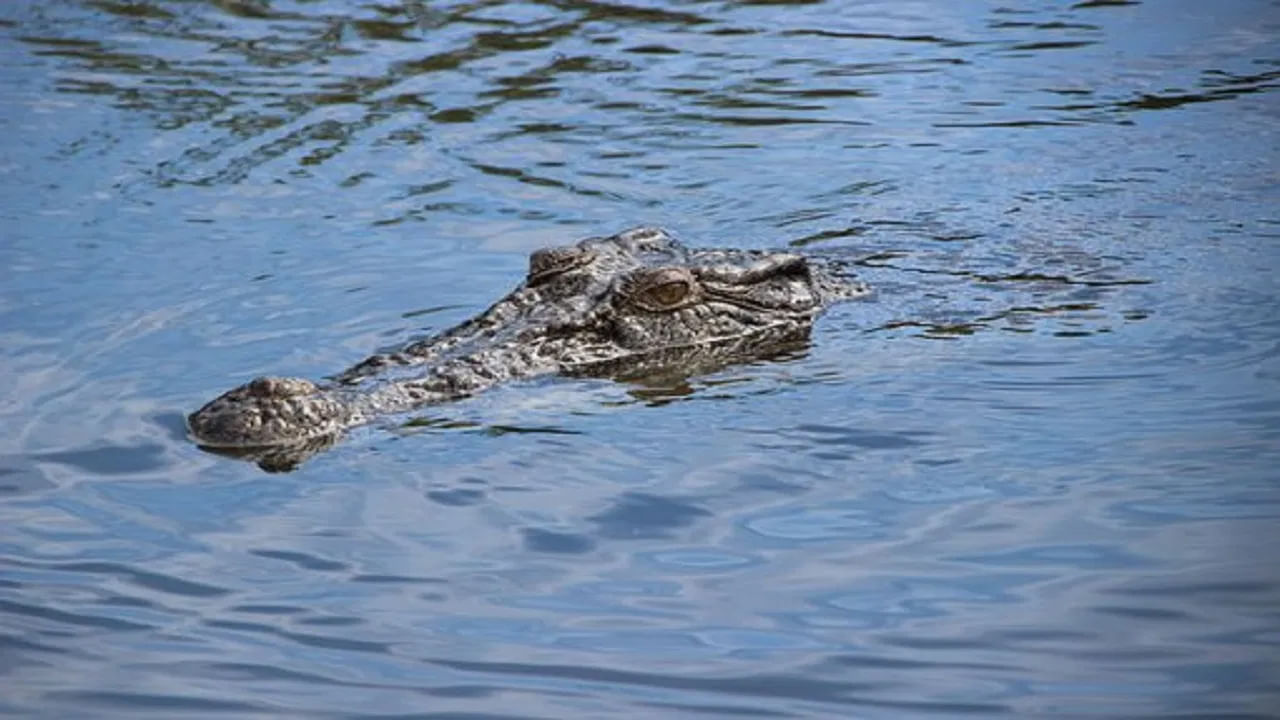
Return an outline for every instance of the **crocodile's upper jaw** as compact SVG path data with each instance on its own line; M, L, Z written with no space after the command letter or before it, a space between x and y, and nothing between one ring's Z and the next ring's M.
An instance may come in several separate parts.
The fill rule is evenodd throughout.
M464 396L502 381L552 372L594 375L630 375L706 359L724 362L766 355L782 344L805 336L818 313L831 302L867 293L863 285L837 278L801 255L739 250L689 250L656 228L638 228L606 238L591 238L569 246L533 252L526 281L483 313L445 332L392 353L374 355L336 376L331 384L318 385L299 379L261 378L222 395L189 416L191 433L200 444L228 449L313 443L380 414Z

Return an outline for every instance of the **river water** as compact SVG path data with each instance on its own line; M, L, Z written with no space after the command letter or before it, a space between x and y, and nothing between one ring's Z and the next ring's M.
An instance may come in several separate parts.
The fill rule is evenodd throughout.
M889 2L589 0L343 3L333 0L9 0L0 9L0 716L44 718L528 718L1275 717L1280 701L1280 6L1272 1ZM697 375L635 381L548 379L519 383L363 428L288 474L201 452L185 437L184 414L257 374L320 377L471 316L519 282L530 250L642 224L662 225L692 246L795 249L845 262L876 294L829 310L804 351Z

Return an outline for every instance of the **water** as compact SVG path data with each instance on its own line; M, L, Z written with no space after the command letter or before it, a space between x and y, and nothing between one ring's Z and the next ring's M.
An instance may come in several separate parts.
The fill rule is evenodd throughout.
M1278 302L1280 3L1253 1L603 3L583 0L541 3L64 1L0 5L0 668L0 714L18 717L584 718L611 717L1272 717L1280 706L1280 488L1280 324ZM692 377L633 383L556 379L517 384L358 431L288 475L200 452L184 437L183 414L258 373L319 377L470 316L518 282L529 250L639 224L663 225L694 246L794 247L849 263L877 294L828 312L805 353Z

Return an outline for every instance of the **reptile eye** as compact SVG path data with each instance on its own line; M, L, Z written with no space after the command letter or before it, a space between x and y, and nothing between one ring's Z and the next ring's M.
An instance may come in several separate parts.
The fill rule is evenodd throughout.
M577 247L564 247L544 248L536 251L530 255L529 269L527 277L527 284L531 286L538 284L554 276L584 265L592 260L594 255Z
M659 313L676 310L697 302L702 296L702 288L689 269L684 267L642 268L625 277L620 287L621 297L632 305L648 312Z
M657 307L669 307L677 305L685 299L690 293L690 287L688 283L682 280L677 280L663 283L646 289L644 295L647 301Z

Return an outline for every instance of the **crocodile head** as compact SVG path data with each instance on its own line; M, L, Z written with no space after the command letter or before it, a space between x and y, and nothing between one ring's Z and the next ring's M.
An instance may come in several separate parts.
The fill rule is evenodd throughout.
M686 248L660 229L638 228L611 236L533 252L526 278L518 287L481 314L449 330L395 352L374 355L322 384L294 378L260 378L218 397L188 417L192 435L203 446L224 449L322 445L343 430L383 414L463 397L503 381L551 373L618 377L687 368L700 368L765 356L806 337L816 316L831 302L866 294L863 285L836 277L814 261L799 254L743 250L699 250Z

